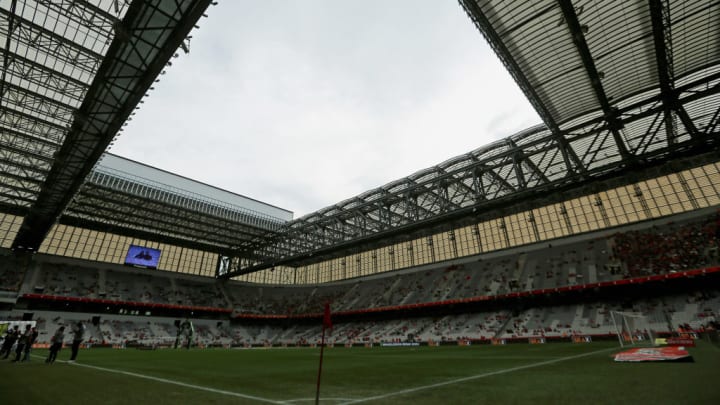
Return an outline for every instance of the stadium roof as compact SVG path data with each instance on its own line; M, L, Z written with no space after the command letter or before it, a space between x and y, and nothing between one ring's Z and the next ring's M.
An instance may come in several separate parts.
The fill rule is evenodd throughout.
M25 217L12 248L36 250L55 221L179 244L244 258L244 266L226 276L282 265L300 265L346 254L351 250L383 245L465 222L490 211L553 190L581 187L597 180L633 173L680 157L695 156L716 150L720 104L720 3L716 1L531 1L459 1L545 122L541 125L285 224L252 222L258 218L237 217L217 207L203 206L153 190L112 180L93 167L178 49L187 50L185 39L211 1L190 0L166 1L34 1L0 0L0 40L3 62L0 95L0 208Z
M163 73L178 48L187 49L185 42L188 34L211 2L207 0L164 1L160 0L127 2L114 0L79 1L33 1L1 0L0 5L0 38L3 68L0 80L0 106L0 202L6 210L25 217L13 244L14 249L37 250L49 230L65 211L64 221L87 220L91 223L104 223L104 218L99 214L85 219L76 208L72 215L66 208L72 202L77 206L90 188L100 194L101 185L90 186L85 180L98 160L159 75ZM103 205L133 209L133 199L124 192L103 193ZM142 228L136 219L129 219L122 227L130 229ZM86 193L77 195L82 186Z
M287 224L281 232L257 243L240 255L257 259L230 275L243 273L280 264L312 263L374 245L381 246L442 230L502 206L530 198L538 199L538 193L583 186L597 180L628 174L635 179L641 170L684 156L698 155L716 149L719 126L720 92L720 3L716 1L589 1L547 0L527 2L463 0L459 1L543 119L544 124L319 211Z

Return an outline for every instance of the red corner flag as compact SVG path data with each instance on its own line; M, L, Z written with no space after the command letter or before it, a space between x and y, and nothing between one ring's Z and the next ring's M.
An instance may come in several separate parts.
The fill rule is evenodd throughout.
M332 326L330 307L329 303L325 303L323 321L323 327L327 329L332 329L333 325Z

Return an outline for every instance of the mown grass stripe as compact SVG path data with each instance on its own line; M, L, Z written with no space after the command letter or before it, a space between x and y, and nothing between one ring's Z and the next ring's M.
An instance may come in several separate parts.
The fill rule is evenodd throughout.
M59 360L57 362L67 363L69 365L94 369L112 373L125 375L164 383L176 385L188 388L196 389L223 395L232 396L247 399L276 404L282 404L286 401L279 401L261 397L208 387L192 384L185 383L178 381L126 371L102 367L81 363L75 363ZM33 357L41 357L37 356L33 355Z
M590 356L596 354L613 350L618 350L614 347L605 349L545 361L521 366L474 375L441 382L427 385L410 388L383 394L349 401L341 403L346 405L385 399L390 397L403 395L453 384L494 376L547 365L575 359Z

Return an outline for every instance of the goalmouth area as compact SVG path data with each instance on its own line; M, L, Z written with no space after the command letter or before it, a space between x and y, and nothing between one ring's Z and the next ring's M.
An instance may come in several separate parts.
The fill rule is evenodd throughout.
M533 403L613 403L700 404L720 402L720 391L714 381L720 364L720 348L699 339L696 347L687 348L696 360L692 363L654 363L632 364L614 362L612 356L622 350L617 342L567 343L421 347L326 348L320 396L322 404L462 404L475 403L516 404ZM3 404L19 403L188 404L200 403L219 404L313 404L320 348L274 348L270 349L203 349L177 350L93 349L80 351L77 364L66 363L70 351L63 348L55 365L44 364L45 350L34 350L30 363L12 363L8 360L0 361L0 389Z

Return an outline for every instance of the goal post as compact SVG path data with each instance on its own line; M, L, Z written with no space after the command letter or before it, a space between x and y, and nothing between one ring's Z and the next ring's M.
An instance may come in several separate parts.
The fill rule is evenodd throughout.
M644 346L655 346L655 338L654 333L650 326L646 316L638 312L611 311L610 313L614 328L618 338L621 347L641 345Z

